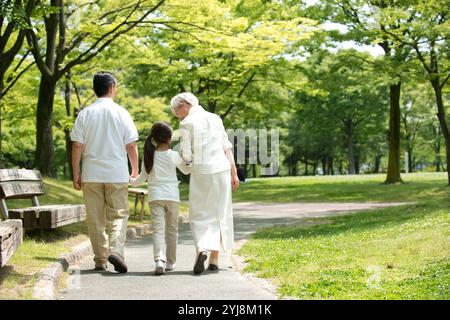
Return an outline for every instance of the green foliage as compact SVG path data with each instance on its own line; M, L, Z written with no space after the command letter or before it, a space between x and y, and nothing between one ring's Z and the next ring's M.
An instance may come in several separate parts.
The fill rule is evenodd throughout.
M78 111L96 100L91 87L92 75L98 70L111 70L120 81L117 102L127 108L135 119L142 143L154 121L167 120L176 128L178 123L168 110L170 98L181 91L193 91L205 108L220 115L227 128L279 128L281 136L281 158L288 170L283 167L279 174L302 174L305 170L297 168L298 164L307 162L309 175L323 163L329 172L348 172L350 158L349 145L353 145L356 168L363 172L374 171L376 159L384 159L387 152L387 114L389 98L385 87L401 78L404 83L403 111L412 100L415 106L405 117L402 149L413 151L414 163L424 165L423 170L432 170L445 151L439 127L432 115L433 97L422 83L425 75L413 49L395 38L407 30L418 35L417 39L443 38L449 22L439 23L435 18L430 24L431 31L427 32L426 22L419 14L436 15L442 3L438 1L425 5L420 2L398 2L398 9L382 5L376 10L368 10L367 1L361 0L342 1L324 0L308 7L301 1L220 1L216 0L200 1L168 0L138 26L119 37L100 37L111 31L124 29L123 21L137 19L148 8L155 5L156 1L146 1L134 12L120 1L65 1L64 13L68 16L65 37L69 51L56 69L62 70L78 58L87 58L87 48L114 39L100 52L99 47L91 52L98 55L70 68L72 72L64 74L58 83L53 111L54 141L58 174L69 178L66 139ZM3 156L6 167L32 167L34 162L35 112L39 84L37 67L30 67L3 100ZM373 58L369 54L348 50L336 50L337 43L350 40L363 44L383 45L382 39L393 49L383 57ZM44 18L60 10L43 2L34 8L32 21L41 49L45 48ZM440 71L446 72L446 52L447 41L441 41L438 46ZM6 79L14 79L27 64L33 62L29 54L20 68L9 68ZM329 21L346 25L347 32L330 31L323 23ZM4 5L2 15L20 15L20 11ZM70 105L65 104L66 80L71 83ZM16 66L29 48L27 43L15 60ZM388 37L380 27L380 23L395 34ZM414 13L399 10L408 5L415 9ZM444 100L448 101L448 86L443 86ZM414 16L414 26L404 22ZM440 169L445 169L445 160L441 159ZM386 162L382 160L380 164L382 171Z
M3 107L2 122L2 143L3 159L5 167L22 167L31 168L34 157L35 129L35 98L37 94L39 83L37 70L34 68L23 76L15 90L12 90L1 102Z
M340 160L344 155L345 162L364 162L368 155L377 154L381 152L374 141L382 141L385 134L383 130L386 120L386 113L388 109L386 102L386 87L380 78L372 76L375 72L372 67L376 62L370 55L351 51L340 51L335 54L327 53L322 53L311 56L307 61L299 65L298 69L309 78L308 85L298 92L296 96L299 106L291 118L289 125L288 143L292 150L290 157L286 160L295 167L298 161L315 164L319 161Z

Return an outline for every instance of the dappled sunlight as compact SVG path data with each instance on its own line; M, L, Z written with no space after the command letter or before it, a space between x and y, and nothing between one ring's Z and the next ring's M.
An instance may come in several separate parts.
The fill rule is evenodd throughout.
M407 175L408 183L397 185L390 185L382 184L384 175L337 176L333 177L324 176L320 177L297 177L257 179L253 179L248 183L242 184L239 190L233 194L233 202L254 201L281 202L312 201L330 202L335 201L385 202L406 201L415 201L421 199L426 199L429 194L450 194L450 188L446 187L446 176L444 173L440 174L434 174L411 174Z

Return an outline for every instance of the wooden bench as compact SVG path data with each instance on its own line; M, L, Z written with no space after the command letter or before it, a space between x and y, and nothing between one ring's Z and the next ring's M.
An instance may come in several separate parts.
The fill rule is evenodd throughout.
M35 170L15 169L0 169L0 208L4 219L20 219L23 223L23 228L28 229L50 229L59 227L81 221L86 220L86 211L84 205L73 205L69 204L40 206L39 202L37 197L45 194L45 187L40 172ZM12 199L31 199L33 206L19 209L8 209L6 201Z
M142 223L144 217L145 201L148 194L148 190L143 188L129 188L128 191L129 196L131 196L135 198L134 205L134 214L138 213L137 212L137 206L139 202L141 206L140 217Z
M22 243L23 235L23 229L21 220L9 220L5 221L0 221L0 267L2 267L6 264L9 259Z

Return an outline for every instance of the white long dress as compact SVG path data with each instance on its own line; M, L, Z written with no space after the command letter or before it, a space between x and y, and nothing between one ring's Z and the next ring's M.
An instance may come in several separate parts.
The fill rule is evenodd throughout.
M207 250L221 250L228 251L234 248L233 214L231 185L230 164L225 154L226 150L232 147L224 128L222 121L217 115L205 111L200 105L191 107L188 115L180 124L181 151L183 159L188 162L192 160L189 193L189 215L190 225L196 247Z

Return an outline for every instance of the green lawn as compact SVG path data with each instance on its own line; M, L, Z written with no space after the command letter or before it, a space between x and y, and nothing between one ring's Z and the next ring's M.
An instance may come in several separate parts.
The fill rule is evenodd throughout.
M266 229L256 233L250 241L246 243L239 253L244 256L248 264L246 271L253 272L260 277L271 279L278 286L280 295L306 299L450 299L450 188L446 186L445 175L416 174L403 176L407 184L388 186L380 184L382 176L339 177L331 178L326 177L277 179L253 181L243 186L241 194L236 194L235 199L253 201L257 199L256 195L265 201L414 201L418 204L359 213L344 216L317 220L318 225L307 227L299 225Z
M418 201L417 205L379 210L319 221L328 223L308 228L297 227L277 228L260 232L244 246L241 252L249 262L248 270L270 279L280 286L280 294L302 298L449 298L449 254L450 250L449 229L450 188L446 187L445 174L414 174L404 176L405 184L392 186L382 185L384 175L328 177L312 177L255 179L241 185L239 191L233 194L234 201L255 201L272 202L295 201ZM23 244L0 272L0 299L31 299L31 291L39 271L55 261L60 254L70 251L71 247L87 239L85 222L53 230L26 232ZM40 204L83 203L82 194L73 190L70 181L46 180L47 195L40 198ZM29 206L29 201L19 200L7 202L10 208ZM187 200L187 186L181 186L182 200ZM129 225L140 224L139 217L131 216ZM187 208L184 202L180 208L184 215ZM149 221L148 208L144 223Z

